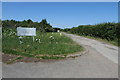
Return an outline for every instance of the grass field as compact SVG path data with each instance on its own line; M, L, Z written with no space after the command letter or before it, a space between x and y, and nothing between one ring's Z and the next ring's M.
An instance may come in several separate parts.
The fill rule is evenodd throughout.
M60 33L42 33L38 31L37 32L37 36L35 36L35 40L33 43L33 38L29 36L20 38L17 36L16 35L16 31L11 29L7 29L3 31L3 36L2 41L3 39L2 47L3 53L8 54L20 55L21 57L23 56L28 57L32 57L46 59L54 59L65 58L66 55L72 53L80 51L84 50L83 49L80 45L78 45L75 43L69 38L63 35L60 35ZM21 38L21 43L20 41Z

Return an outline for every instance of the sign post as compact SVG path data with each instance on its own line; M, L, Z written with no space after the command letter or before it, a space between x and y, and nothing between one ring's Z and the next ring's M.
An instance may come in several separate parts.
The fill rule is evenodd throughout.
M33 43L35 40L33 35L33 37Z
M33 36L33 43L35 39L34 40L34 36L36 36L36 28L29 28L21 27L17 27L17 36Z

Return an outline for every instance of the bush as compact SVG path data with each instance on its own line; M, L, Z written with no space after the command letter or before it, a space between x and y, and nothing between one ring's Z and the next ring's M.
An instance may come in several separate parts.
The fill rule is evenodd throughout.
M118 23L101 23L103 24L91 25L83 25L76 27L75 27L71 29L70 30L71 33L80 35L89 36L96 37L108 40L112 41L113 40L118 40L118 35L119 37L118 31L119 33L119 28Z

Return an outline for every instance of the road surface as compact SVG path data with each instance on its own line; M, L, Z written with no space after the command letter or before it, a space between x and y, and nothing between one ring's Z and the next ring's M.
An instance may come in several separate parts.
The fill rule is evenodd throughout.
M77 43L83 46L88 52L85 54L79 57L73 58L69 58L64 60L54 61L43 62L33 63L21 63L9 64L3 64L3 77L6 78L118 78L118 47L103 43L104 42L97 41L95 40L82 37L71 34L68 34L64 33L64 34L72 39Z

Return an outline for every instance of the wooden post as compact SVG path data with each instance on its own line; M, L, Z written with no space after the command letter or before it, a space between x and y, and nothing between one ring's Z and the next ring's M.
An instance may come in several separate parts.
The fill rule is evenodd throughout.
M35 39L34 40L34 35L33 38L33 43Z

